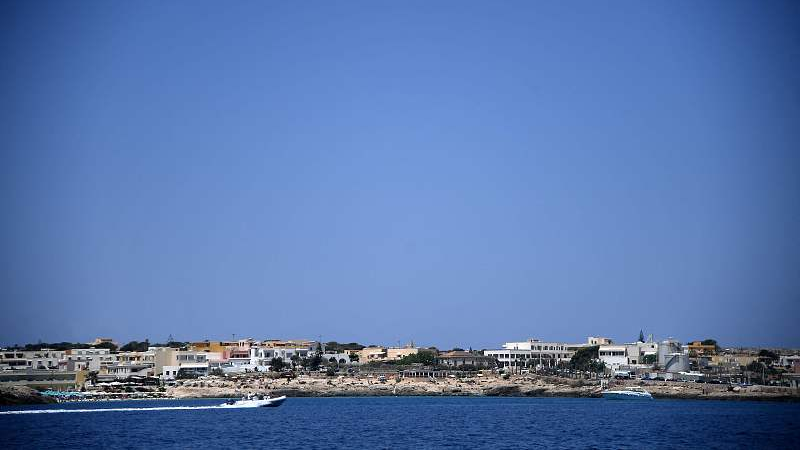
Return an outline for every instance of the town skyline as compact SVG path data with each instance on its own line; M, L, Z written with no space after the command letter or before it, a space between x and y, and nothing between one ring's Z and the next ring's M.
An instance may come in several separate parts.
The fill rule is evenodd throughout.
M582 337L577 339L561 339L538 336L506 336L493 345L472 345L468 343L459 343L443 345L439 345L435 342L421 341L413 338L403 339L396 339L387 341L325 338L325 336L262 336L257 334L247 335L232 334L227 337L218 335L211 337L186 337L169 334L162 339L154 339L149 337L129 338L119 339L111 335L103 338L110 339L119 347L131 342L148 342L152 345L173 342L235 342L249 339L257 341L311 341L325 343L334 342L341 344L353 343L365 346L402 347L410 345L425 348L431 347L443 350L456 348L478 350L486 350L499 348L503 342L507 342L510 338L517 341L525 341L530 339L546 342L557 342L573 344L584 344L586 339L594 336L611 339L615 343L627 343L638 342L640 331L647 342L652 336L653 342L668 340L674 340L685 343L710 339L716 341L718 346L722 348L756 348L799 349L800 345L769 345L761 343L735 344L719 340L713 336L697 336L686 338L670 335L659 335L641 330L628 337L616 336L612 334L586 334ZM5 342L0 341L0 348L30 345L37 345L41 343L61 343L84 344L89 345L96 341L100 335L95 334L90 338L73 340L65 339L36 339L35 341Z

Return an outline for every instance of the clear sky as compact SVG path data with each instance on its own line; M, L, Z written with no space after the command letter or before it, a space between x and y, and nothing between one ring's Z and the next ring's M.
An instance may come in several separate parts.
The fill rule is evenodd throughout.
M660 338L716 338L724 345L800 346L800 3L775 1L549 2L184 2L15 2L0 4L0 246L0 344L114 337L117 341L231 338L310 338L378 344L414 341L420 345L490 347L530 337L581 343L590 334L632 341L641 329Z

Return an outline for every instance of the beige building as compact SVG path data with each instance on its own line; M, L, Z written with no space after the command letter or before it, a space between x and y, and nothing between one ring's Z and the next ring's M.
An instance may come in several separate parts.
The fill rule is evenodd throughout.
M718 354L710 356L710 363L714 365L731 365L746 366L753 362L758 360L758 357L755 355L743 354Z
M399 360L404 357L418 353L420 349L411 345L403 347L367 347L357 352L360 364L376 361L382 362Z
M155 353L155 360L156 364L154 368L155 374L163 379L174 379L181 370L200 376L209 374L211 363L216 363L219 367L219 363L224 360L224 354L218 352L179 350L168 348L151 348Z
M113 355L116 359L116 363L129 364L134 364L155 365L155 352L149 350L143 352L137 351L123 352L119 352Z
M416 354L419 352L419 348L409 346L401 348L388 348L386 357L388 361L395 361L403 358L404 357Z
M317 341L303 340L285 340L271 339L260 342L262 347L271 348L307 348L310 350L315 350L317 345Z
M591 336L587 338L587 344L591 346L604 345L611 345L613 344L613 340L609 338L605 337L597 337Z
M177 350L173 348L169 347L152 347L148 350L154 352L154 376L162 376L165 366L171 366L173 361L173 355Z
M387 349L384 347L367 347L359 351L358 350L358 355L359 363L363 364L375 361L386 361L387 357Z

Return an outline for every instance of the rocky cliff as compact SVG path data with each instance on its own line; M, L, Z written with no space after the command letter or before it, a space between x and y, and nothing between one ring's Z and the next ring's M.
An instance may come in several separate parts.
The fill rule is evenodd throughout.
M0 405L40 404L55 403L55 399L41 395L39 392L34 389L24 386L11 386L7 387L0 387Z

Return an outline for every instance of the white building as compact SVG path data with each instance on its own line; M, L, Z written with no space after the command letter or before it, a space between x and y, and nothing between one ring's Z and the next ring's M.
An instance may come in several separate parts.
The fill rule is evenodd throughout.
M658 350L658 343L648 340L648 342L640 342L625 344L624 345L626 349L627 357L627 364L633 366L640 365L644 365L643 359L647 356L651 356L656 357Z
M201 363L191 363L187 362L179 365L168 366L164 366L162 370L162 374L160 378L163 380L173 380L178 377L179 373L190 376L205 376L209 374L209 362Z
M504 344L502 349L492 350L485 350L484 355L496 359L500 367L518 368L525 367L535 367L539 368L548 367L554 367L560 362L568 362L574 354L574 351L570 350L568 344L556 342L545 342L535 339L528 339L530 340L519 342L508 342Z
M780 358L779 362L780 366L787 368L792 368L795 363L796 362L800 363L800 355L781 355Z
M689 361L688 350L684 349L678 341L672 339L668 339L658 343L658 365L661 370L670 373L688 372L690 366Z
M350 358L350 354L346 353L339 353L327 352L321 355L323 362L329 363L334 362L338 364L350 364L351 362Z
M313 355L312 346L305 346L301 347L250 347L250 365L256 367L265 367L269 366L273 358L281 358L284 363L291 364L292 357L305 358Z
M138 376L145 377L153 375L153 365L139 364L122 363L110 366L106 368L107 374L117 379L126 379L132 376Z
M6 371L7 370L11 370L28 369L28 363L22 350L9 350L7 349L0 352L0 370Z
M598 356L599 360L612 370L616 370L620 368L620 366L624 366L628 365L627 348L623 345L599 345Z
M64 369L65 365L60 363L64 360L65 351L47 349L41 350L6 350L0 351L0 370L18 370L22 369L41 370L55 370Z
M106 368L116 363L116 356L112 355L109 349L105 348L90 348L88 349L73 349L67 351L65 357L67 364L67 370L86 370L99 372L102 368Z

